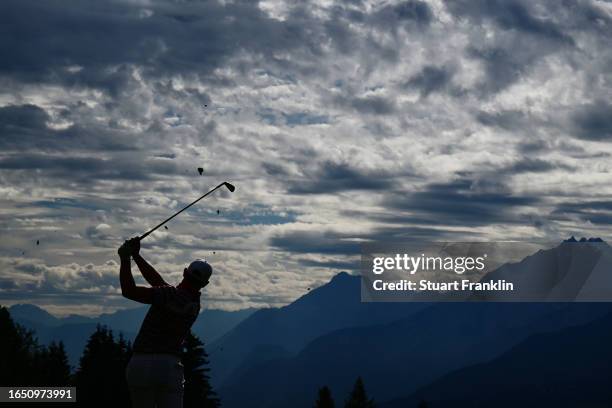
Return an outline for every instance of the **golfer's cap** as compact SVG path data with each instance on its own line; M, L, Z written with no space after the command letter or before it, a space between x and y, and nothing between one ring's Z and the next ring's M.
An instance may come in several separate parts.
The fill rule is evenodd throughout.
M188 275L202 284L206 284L209 280L212 274L213 270L211 266L208 262L203 259L196 259L189 265L186 272Z

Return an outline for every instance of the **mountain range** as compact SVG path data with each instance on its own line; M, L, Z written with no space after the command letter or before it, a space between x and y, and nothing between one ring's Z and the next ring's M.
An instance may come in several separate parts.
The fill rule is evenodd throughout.
M463 368L448 374L415 392L411 396L381 404L379 408L393 408L416 407L422 401L426 401L432 406L443 408L470 407L547 407L551 406L563 408L586 407L612 407L612 378L609 371L612 366L612 314L608 314L589 323L552 332L533 335L498 357L487 362Z
M78 361L88 338L95 331L96 325L101 324L107 326L118 334L121 333L127 340L133 340L138 331L148 309L148 306L119 310L113 313L105 314L95 317L87 317L73 314L62 318L56 317L39 307L31 304L17 304L9 307L9 312L16 321L29 329L34 330L37 337L42 344L47 344L55 340L64 342L70 363L74 367L78 366ZM256 309L247 309L231 312L220 310L204 309L191 330L207 344L210 344L247 317L254 313Z
M499 301L507 300L540 301L609 301L612 293L612 248L606 243L597 238L582 239L577 242L573 237L555 247L545 250L540 250L516 263L508 263L487 274L482 280L489 280L494 281L503 280L513 282L515 287L512 292L489 292L478 297Z
M194 327L207 341L213 383L226 408L302 408L311 407L321 386L329 386L339 406L359 375L363 378L368 393L384 408L416 407L422 399L437 406L610 406L608 367L611 359L612 304L605 302L554 302L555 296L544 297L545 302L511 302L361 303L360 278L341 272L324 285L311 291L285 307L235 312L204 311ZM539 251L517 263L505 265L489 274L510 276L537 286L547 293L585 294L584 288L606 285L612 276L611 247L599 241L577 243L568 241L548 250ZM66 343L81 335L80 328L100 322L127 333L143 316L146 308L125 310L91 320L76 315L58 319L30 306L13 306L10 311L20 323L40 326L45 337L64 336Z
M379 401L405 398L452 371L494 360L535 335L551 333L582 325L607 315L612 309L608 303L552 302L553 298L542 298L547 302L470 302L429 304L417 303L359 303L359 278L340 273L326 285L308 294L285 308L259 311L246 319L212 345L213 378L226 407L310 407L319 387L328 385L336 395L347 395L357 376L362 376L369 392ZM521 267L538 265L542 268L530 267L531 278L542 281L541 276L549 277L549 292L577 274L583 277L592 277L595 271L600 278L609 279L612 275L600 274L602 270L612 271L612 265L600 262L612 251L607 244L596 241L583 244L562 244L554 248L536 253L521 262L502 266L504 273L520 273Z

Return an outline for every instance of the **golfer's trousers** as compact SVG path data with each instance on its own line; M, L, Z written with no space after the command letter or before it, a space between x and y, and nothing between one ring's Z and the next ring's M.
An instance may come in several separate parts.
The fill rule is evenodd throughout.
M183 408L183 396L184 376L183 367L179 357L171 354L154 354L134 353L128 364L126 371L126 376L130 392L133 408Z

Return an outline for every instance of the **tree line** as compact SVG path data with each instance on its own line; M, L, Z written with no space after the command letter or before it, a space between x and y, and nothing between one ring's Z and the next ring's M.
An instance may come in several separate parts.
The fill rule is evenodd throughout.
M98 325L87 341L76 370L72 371L62 342L53 342L47 346L39 344L34 332L13 321L7 308L0 306L0 386L72 386L77 388L77 403L65 403L69 407L94 407L131 408L125 370L132 353L131 342L127 341L122 334L115 336L113 331L102 325ZM220 401L210 384L209 361L202 341L191 332L186 339L182 357L185 373L184 408L220 408Z
M359 376L354 384L353 388L344 404L344 408L376 408L375 400L368 398L365 388L364 383L361 377ZM313 408L336 408L335 403L330 388L326 386L323 387L318 390L318 397ZM417 408L428 408L429 404L422 399L417 406Z
M376 406L373 399L368 398L362 378L359 376L356 381L353 388L344 404L344 408L375 408ZM335 403L330 390L327 386L319 388L318 397L313 408L335 408Z

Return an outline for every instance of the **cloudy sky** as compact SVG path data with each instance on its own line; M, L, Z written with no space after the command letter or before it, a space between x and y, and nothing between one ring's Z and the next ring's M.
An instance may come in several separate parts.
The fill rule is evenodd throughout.
M117 247L127 238L143 232L225 179L237 185L235 194L219 192L144 241L142 252L170 282L177 283L183 267L194 257L207 257L217 272L207 291L205 307L230 309L284 305L340 271L358 268L360 241L549 239L558 241L572 234L609 238L612 221L612 100L612 2L600 0L348 1L183 1L131 0L115 1L0 1L0 303L31 302L57 313L95 314L131 305L119 296Z

